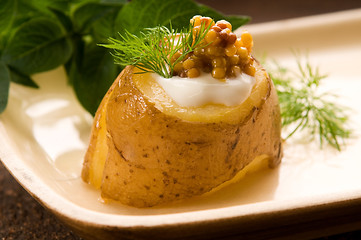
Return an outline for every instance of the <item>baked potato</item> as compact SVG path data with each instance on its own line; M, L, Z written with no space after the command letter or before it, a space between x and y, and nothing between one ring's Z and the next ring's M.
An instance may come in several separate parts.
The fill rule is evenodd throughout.
M157 80L157 74L146 72L135 66L127 66L119 75L103 99L95 116L90 143L84 162L82 173L82 179L100 190L102 198L117 200L124 204L137 207L150 207L203 194L219 188L227 182L242 174L260 159L267 159L269 167L275 167L281 162L282 150L280 111L277 95L273 84L263 67L251 55L253 43L251 35L245 31L239 40L231 30L231 25L225 21L214 22L209 18L195 16L191 21L192 27L190 36L196 38L193 33L197 34L209 26L203 40L204 44L185 53L186 47L170 56L174 64L174 74L184 78L197 78L203 72L208 72L207 79L212 78L216 83L216 88L223 88L222 82L229 84L238 76L244 73L253 80L246 94L241 94L238 89L234 92L236 97L242 95L243 99L235 104L225 104L211 101L195 106L186 106L178 102ZM160 44L166 47L178 43L164 42L162 38L155 42L154 48L158 48ZM123 47L121 57L124 57L128 47ZM222 91L221 100L226 97ZM172 62L166 65L171 66Z
M169 98L164 91L149 74L134 74L135 68L130 66L125 68L115 81L103 100L96 114L92 132L91 142L85 158L82 174L84 181L90 183L97 188L101 188L101 197L117 200L124 204L139 207L148 207L205 193L232 178L255 158L265 154L269 157L269 167L274 167L278 165L282 156L282 143L280 135L280 112L276 92L272 82L263 68L257 63L256 70L256 82L249 97L240 105L233 107L207 105L200 108L188 109L180 107Z

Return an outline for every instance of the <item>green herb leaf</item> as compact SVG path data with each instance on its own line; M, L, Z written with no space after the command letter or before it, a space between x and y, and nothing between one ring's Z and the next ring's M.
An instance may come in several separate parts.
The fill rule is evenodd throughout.
M39 88L39 86L29 77L31 76L26 75L21 73L15 69L12 68L8 66L9 71L10 75L10 78L11 82L15 82L15 83L30 87L35 88Z
M234 30L250 22L251 21L251 17L242 15L229 15L225 17L225 20L229 21L232 25Z
M40 12L42 12L46 14L46 15L50 15L51 13L51 9L55 9L64 13L68 11L71 3L75 1L73 0L21 0L27 2L30 4Z
M90 50L90 43L95 48L97 43L105 42L107 38L117 36L118 31L123 34L127 31L138 36L143 28L152 28L162 25L169 25L171 20L173 29L182 29L189 25L189 19L195 15L205 13L205 6L201 7L193 0L135 0L129 1L121 0L0 0L0 59L7 67L11 81L28 86L37 87L36 83L31 80L30 75L34 73L50 70L60 65L65 64L69 77L69 82L74 81L74 88L80 100L87 110L94 113L99 101L118 73L121 69L111 61L112 57L109 53L106 59L100 52L106 53L105 49L100 50L96 55L101 59L102 63L95 58L90 58L95 61L92 65L87 58L93 54L94 49ZM219 19L229 20L212 9L208 9L209 16ZM85 66L96 67L97 76L103 76L96 79L88 74L89 68ZM110 70L109 74L102 70L100 64L110 64L102 68ZM87 95L82 89L92 93ZM237 21L244 21L240 19L235 17ZM232 18L231 23L236 26ZM85 86L88 80L90 85Z
M141 38L128 32L124 35L121 35L121 40L110 38L111 45L100 45L115 50L113 55L115 58L116 62L122 66L132 65L137 67L144 72L154 72L166 78L172 78L174 66L180 61L184 59L186 55L192 52L196 49L205 45L202 41L210 29L211 25L210 24L207 29L203 23L198 34L193 35L193 27L191 24L188 29L177 32L171 28L164 27L147 28L145 33L141 32ZM173 64L171 60L173 56L176 52L181 52L181 56Z
M106 38L114 35L114 20L122 6L121 4L104 4L93 2L89 2L91 3L84 4L79 7L74 11L73 16L73 21L75 26L75 30L77 33L88 34L93 31L98 32L106 32L101 34Z
M115 28L120 34L124 34L126 29L130 33L138 35L143 29L158 26L169 26L170 20L172 23L172 27L175 29L180 29L189 25L189 19L198 14L198 6L193 0L181 0L183 1L175 0L133 0L124 6L121 10L116 20Z
M128 2L127 0L100 0L100 3L109 4L114 4L112 5L116 4L120 5L120 6Z
M68 83L73 86L73 79L76 79L76 74L78 74L78 66L81 66L84 58L85 58L84 54L85 44L86 44L84 40L83 39L82 35L78 34L74 34L72 39L73 49L73 53L71 57L68 62L64 64L66 71L68 75Z
M78 99L85 109L93 115L94 115L102 99L109 87L112 83L119 72L119 69L117 65L113 64L113 59L106 49L100 48L93 44L89 44L85 47L83 60L80 65L75 63L73 64L72 71L71 75L73 86Z
M72 32L73 30L73 26L72 22L70 18L66 13L55 8L49 7L49 9L56 17L62 25L67 32Z
M21 23L25 21L25 20L34 15L34 8L25 1L17 0L1 0L0 3L0 33L8 32L12 27L18 23L19 19L23 19L19 22Z
M5 109L8 101L8 97L10 81L10 75L9 70L4 62L0 62L0 113L2 113Z
M12 32L21 24L27 21L38 14L37 10L26 1L22 0L1 0L0 3L0 49L3 49L5 47L9 37Z
M230 22L231 23L234 30L248 23L251 19L249 16L240 15L238 16L234 16L230 15L226 16L207 6L202 4L199 4L198 6L200 15L205 16L211 17L215 21L222 20L226 20Z
M19 27L10 41L3 53L2 60L14 68L21 70L22 73L29 74L50 70L65 63L71 55L72 51L72 46L67 34L61 26L54 20L43 18L36 19L33 19L25 23Z
M0 37L6 35L13 30L23 23L35 17L45 16L46 17L51 17L51 10L48 8L56 9L59 11L66 11L69 6L69 0L0 0Z
M14 19L16 15L17 9L16 5L16 1L10 0L4 0L0 1L0 17L1 15L0 22L0 37L9 31L14 21Z

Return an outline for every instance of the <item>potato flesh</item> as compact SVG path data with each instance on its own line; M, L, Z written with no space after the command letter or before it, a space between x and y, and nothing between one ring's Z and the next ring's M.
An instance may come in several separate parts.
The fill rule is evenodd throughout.
M105 119L106 113L106 104L105 107L101 108L94 120L96 124L94 124L91 135L92 137L89 147L84 160L82 174L82 178L87 182L97 189L99 189L101 186L103 175L103 171L105 162L108 152L108 147L106 141L106 123Z
M269 168L269 157L266 153L262 155L258 156L254 159L247 165L241 170L231 179L214 188L209 192L204 194L211 194L227 186L240 181L249 174L255 173L266 169Z
M175 101L171 99L150 74L137 74L133 76L133 81L135 85L147 99L153 103L157 109L161 111L165 114L179 118L183 120L194 122L213 123L224 122L236 124L244 120L250 113L253 107L259 107L262 101L262 96L266 96L268 89L267 75L265 71L258 71L256 74L256 82L251 92L250 97L240 104L235 106L225 106L221 104L209 104L199 107L183 107L178 105Z
M97 189L100 189L102 182L104 167L108 152L108 148L106 134L107 134L106 121L106 116L107 104L111 95L113 92L115 85L112 85L103 99L97 110L94 120L91 132L91 137L89 146L84 159L82 171L82 179L86 182L90 184ZM117 77L120 78L121 74Z
M127 205L139 207L148 207L205 193L231 179L255 158L261 155L269 155L269 166L274 167L279 163L282 155L280 132L280 124L278 100L273 85L264 70L258 69L257 81L250 96L242 105L227 109L219 106L209 105L196 109L185 109L175 105L150 78L145 75L133 74L133 67L127 67L113 85L113 90L108 92L105 102L101 108L106 108L106 120L108 155L104 166L101 192L103 197L117 200ZM97 166L84 164L83 173L89 171L84 169ZM84 174L83 179L92 184L92 180ZM152 92L157 93L152 98ZM95 138L95 143L101 140Z

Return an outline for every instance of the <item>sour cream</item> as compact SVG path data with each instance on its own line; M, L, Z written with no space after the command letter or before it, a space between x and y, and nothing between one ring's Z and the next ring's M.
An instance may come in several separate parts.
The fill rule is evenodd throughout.
M164 78L157 74L153 74L153 76L166 93L179 105L183 107L198 107L203 105L212 103L215 104L222 104L228 106L234 106L243 102L250 94L252 88L255 83L255 78L244 73L240 74L237 78L227 79L225 81L221 81L214 78L209 74L203 73L198 78L183 78L176 76L169 78Z

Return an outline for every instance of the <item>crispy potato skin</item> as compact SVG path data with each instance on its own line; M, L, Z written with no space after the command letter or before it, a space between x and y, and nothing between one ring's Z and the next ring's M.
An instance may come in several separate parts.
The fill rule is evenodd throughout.
M101 189L102 197L117 200L124 204L139 207L149 207L206 193L215 187L232 178L256 157L263 154L269 155L269 167L275 167L280 163L282 156L282 143L280 135L281 127L278 99L272 81L267 78L268 91L259 108L254 107L248 117L239 123L231 124L222 122L216 123L189 122L163 113L144 97L132 81L133 67L126 67L114 83L103 106L106 106L106 120L108 153L104 168ZM89 147L82 174L84 180L89 183L89 169L93 150ZM91 140L91 144L97 144L96 133ZM93 125L93 133L97 131Z

